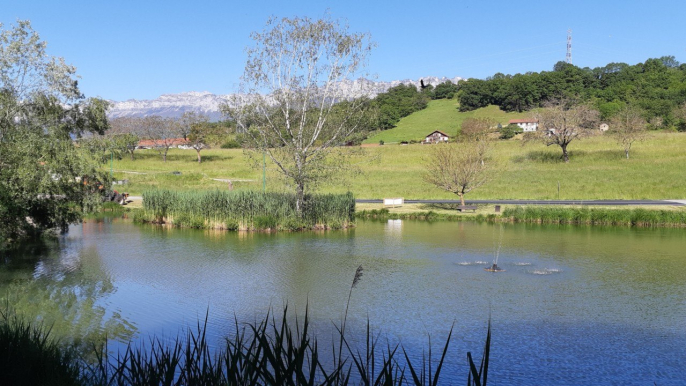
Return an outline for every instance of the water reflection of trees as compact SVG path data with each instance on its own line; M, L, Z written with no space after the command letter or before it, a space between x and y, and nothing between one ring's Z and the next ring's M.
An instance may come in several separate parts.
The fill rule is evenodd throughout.
M41 245L16 251L10 255L5 256L0 267L0 301L8 313L15 314L24 320L42 324L51 330L51 334L67 344L73 344L84 353L93 353L93 347L105 343L106 339L113 339L124 342L129 340L135 332L135 327L124 319L118 312L106 309L105 299L116 290L110 277L103 269L96 248L84 248L79 242L62 242L48 240L40 243Z

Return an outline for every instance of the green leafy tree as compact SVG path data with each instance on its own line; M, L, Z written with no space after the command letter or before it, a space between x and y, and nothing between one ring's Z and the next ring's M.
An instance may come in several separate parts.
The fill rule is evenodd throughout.
M197 157L198 163L202 163L201 152L204 149L210 149L209 140L210 138L215 135L218 130L219 126L209 124L209 118L202 114L194 114L191 121L187 116L186 121L190 120L190 123L183 123L183 125L188 124L190 128L187 138L189 140L189 144L197 153Z
M52 229L66 230L69 224L80 220L82 207L95 205L98 199L95 191L82 183L84 176L106 182L107 176L100 172L98 162L88 150L74 145L73 139L88 133L101 135L109 128L105 113L109 103L98 99L85 99L78 88L74 67L66 64L62 58L49 56L46 52L46 44L32 28L29 21L18 21L14 27L6 30L0 24L0 219L0 247L30 236Z
M188 135L191 133L192 127L198 123L203 122L208 122L209 118L204 114L193 111L188 111L183 113L178 122L178 130L179 134L184 140L188 139Z
M449 79L448 81L441 83L437 85L434 91L434 99L452 99L458 91L458 85L453 83Z
M686 103L684 103L684 104L674 110L674 116L675 116L677 120L676 125L678 131L682 132L686 132Z
M116 152L120 154L120 160L121 158L121 154L129 154L131 159L134 160L134 153L137 148L140 138L137 134L133 133L125 133L111 136L112 145L112 149Z
M130 117L121 117L110 120L110 130L106 133L113 141L115 147L124 153L128 153L132 161L135 159L135 151L137 148L141 138L142 118Z
M489 80L486 81L472 78L462 82L458 95L458 99L460 104L459 111L469 111L493 104L493 98L497 91L492 87L498 85Z
M395 126L400 119L427 107L431 97L429 93L422 93L413 85L402 84L390 88L384 93L380 93L373 101L373 106L378 114L377 128L383 130L389 129Z
M623 63L610 63L605 66L592 69L579 67L565 62L557 62L551 71L510 75L497 74L484 80L472 79L461 83L458 95L461 111L469 111L492 104L497 105L505 111L522 111L543 107L548 100L576 99L581 103L593 102L601 112L601 119L608 120L625 104L637 105L645 111L645 117L650 120L659 118L663 125L669 127L678 124L678 118L672 114L674 109L686 102L686 65L681 64L669 55L661 58L653 58L634 65Z

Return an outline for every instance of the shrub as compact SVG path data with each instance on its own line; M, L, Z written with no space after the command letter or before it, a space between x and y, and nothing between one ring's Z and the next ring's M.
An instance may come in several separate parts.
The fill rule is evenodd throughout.
M522 133L522 129L518 126L515 124L510 124L506 126L499 129L500 135L500 139L508 139L512 138L517 134Z
M220 146L221 149L232 149L241 148L241 146L239 142L234 139L232 139L222 143Z

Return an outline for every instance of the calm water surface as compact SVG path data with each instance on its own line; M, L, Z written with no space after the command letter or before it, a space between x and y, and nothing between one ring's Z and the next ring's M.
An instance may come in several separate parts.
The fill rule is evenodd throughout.
M61 243L5 258L0 270L0 296L7 297L18 310L47 321L56 320L56 329L69 336L109 336L115 349L130 338L146 341L151 334L173 339L185 326L194 326L208 314L208 330L216 344L233 331L234 318L244 323L261 319L271 307L280 312L285 304L300 316L308 305L321 341L329 341L333 323L340 323L356 267L364 266L364 276L352 294L347 329L360 340L367 321L389 342L400 342L419 359L430 334L435 351L439 351L451 326L455 326L447 366L442 377L447 384L463 384L466 380L466 351L472 351L480 359L490 313L493 327L492 353L489 379L494 385L577 384L633 384L686 385L686 231L682 229L641 229L411 221L359 222L357 228L349 231L263 234L192 231L135 225L122 219L103 219L72 227ZM499 249L498 264L507 271L489 274L482 269L493 261Z

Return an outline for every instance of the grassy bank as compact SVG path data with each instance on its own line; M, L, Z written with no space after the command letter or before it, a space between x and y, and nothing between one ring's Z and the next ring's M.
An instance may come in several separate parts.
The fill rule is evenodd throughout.
M389 219L412 220L416 220L437 221L441 220L448 221L496 221L500 216L495 214L491 210L488 214L484 209L474 213L470 212L465 213L459 212L454 209L450 210L436 206L426 206L429 207L422 210L413 210L411 209L398 211L386 208L376 209L364 209L356 212L356 217L360 219Z
M647 227L686 227L686 208L680 207L672 207L667 210L656 207L631 207L627 208L621 207L551 206L502 206L502 213L495 213L493 205L480 205L476 211L463 213L456 210L455 205L431 204L410 204L394 208L384 208L379 204L358 204L356 217L362 219L411 219L433 221L443 220L450 221L478 221L559 224L602 225Z
M680 210L652 210L640 208L632 209L613 209L580 207L576 208L562 207L552 207L529 206L523 207L505 208L500 221L506 221L530 223L569 224L610 225L648 227L686 227L686 211Z
M351 194L331 194L307 195L303 204L302 214L297 214L295 194L269 192L265 193L253 191L222 191L218 190L194 192L183 192L168 190L151 190L143 194L143 209L136 212L134 220L141 222L166 223L174 226L203 229L256 230L342 229L351 226L354 220L355 206L355 197Z

